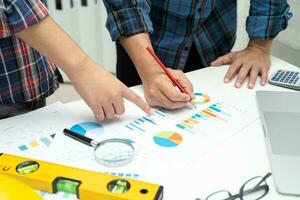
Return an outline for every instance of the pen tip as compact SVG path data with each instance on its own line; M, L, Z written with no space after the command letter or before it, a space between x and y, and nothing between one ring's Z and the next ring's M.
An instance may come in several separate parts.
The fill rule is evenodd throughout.
M191 102L190 103L194 109L197 109L197 106Z

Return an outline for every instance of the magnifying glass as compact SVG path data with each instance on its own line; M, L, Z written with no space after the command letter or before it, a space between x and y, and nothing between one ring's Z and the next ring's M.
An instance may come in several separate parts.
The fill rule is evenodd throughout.
M130 141L124 139L116 138L108 139L98 142L90 138L75 132L68 129L64 129L63 131L65 135L70 137L89 146L90 146L94 147L94 155L96 162L102 165L109 167L118 167L123 166L128 164L133 160L135 153L135 149L133 145L132 145Z

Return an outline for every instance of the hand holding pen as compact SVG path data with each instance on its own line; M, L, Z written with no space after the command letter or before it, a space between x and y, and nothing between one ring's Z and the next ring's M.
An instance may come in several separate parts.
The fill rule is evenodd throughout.
M186 94L189 95L187 91L185 89L178 81L173 75L165 66L157 56L153 50L148 46L146 49L148 50L148 51L156 61L158 64L162 69L168 77L170 80L180 91L181 92ZM193 96L191 96L189 102L195 109L197 107L191 102L193 98Z

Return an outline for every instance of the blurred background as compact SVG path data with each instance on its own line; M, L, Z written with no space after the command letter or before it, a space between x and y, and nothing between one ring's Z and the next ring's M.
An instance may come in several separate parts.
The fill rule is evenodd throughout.
M95 61L103 66L110 72L115 73L115 67L116 55L114 45L109 36L109 34L105 27L106 13L102 0L46 0L51 16L55 19L57 23L63 27L65 31L71 35L73 39L77 41L80 45ZM294 16L289 22L288 29L280 33L273 43L272 54L273 55L293 64L300 67L300 0L288 0L289 3ZM245 23L249 12L250 0L238 0L238 21L237 38L234 50L244 49L248 42L248 37L246 32ZM62 84L56 93L46 100L48 104L58 100L63 102L67 102L79 99L79 96L73 88L65 74L63 72L62 74L66 83Z

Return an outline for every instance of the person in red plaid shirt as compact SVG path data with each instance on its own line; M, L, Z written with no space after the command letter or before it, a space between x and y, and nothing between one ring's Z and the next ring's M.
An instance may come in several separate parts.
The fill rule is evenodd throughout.
M108 117L110 119L117 115L124 113L124 102L123 98L130 100L146 112L150 114L150 107L138 96L112 75L97 64L59 27L49 15L47 9L44 4L43 0L0 0L0 119L9 117L30 111L41 107L45 105L45 98L52 94L58 87L58 82L55 75L56 63L67 74L77 91L93 111L97 120L101 121Z

